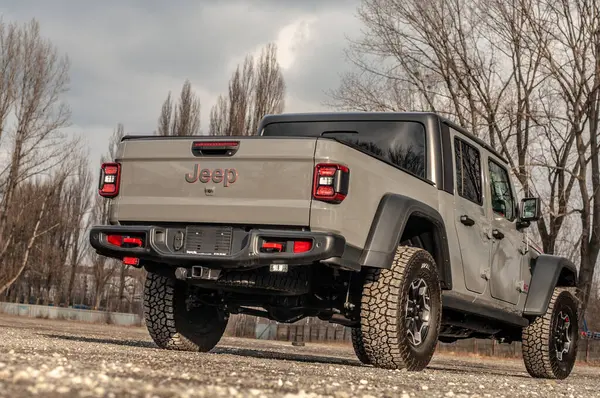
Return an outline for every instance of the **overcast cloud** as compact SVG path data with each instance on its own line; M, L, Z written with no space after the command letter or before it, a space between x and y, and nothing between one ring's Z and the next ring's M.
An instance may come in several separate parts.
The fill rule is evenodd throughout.
M24 22L36 17L40 23L42 34L70 57L70 89L66 98L72 110L72 124L69 130L83 136L92 149L91 160L96 168L101 153L105 151L108 138L118 122L124 123L127 134L150 134L155 130L161 104L170 90L177 96L185 78L189 79L200 97L202 106L202 130L207 131L209 111L217 96L225 91L230 74L247 53L256 53L269 41L276 42L287 85L286 112L324 110L325 90L338 86L340 73L347 68L343 54L347 36L354 36L361 28L354 15L360 0L239 0L162 1L156 0L118 1L114 0L99 2L69 0L0 0L0 12L5 22L14 21Z

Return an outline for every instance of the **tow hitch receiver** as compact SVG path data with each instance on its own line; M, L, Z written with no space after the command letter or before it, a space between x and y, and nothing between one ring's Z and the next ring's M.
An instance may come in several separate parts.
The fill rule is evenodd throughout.
M220 275L221 271L220 269L212 269L207 267L197 266L193 266L189 268L180 267L176 269L175 274L176 278L180 280L192 279L213 280L217 280Z

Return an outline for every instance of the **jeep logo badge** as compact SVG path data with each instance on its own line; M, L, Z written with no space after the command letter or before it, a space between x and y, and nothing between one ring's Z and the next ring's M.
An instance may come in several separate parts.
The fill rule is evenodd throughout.
M185 174L185 178L186 182L191 183L201 182L202 183L207 183L211 181L216 184L222 184L225 188L236 182L238 175L236 168L226 169L217 168L212 170L207 168L201 169L199 164L195 164L193 172Z

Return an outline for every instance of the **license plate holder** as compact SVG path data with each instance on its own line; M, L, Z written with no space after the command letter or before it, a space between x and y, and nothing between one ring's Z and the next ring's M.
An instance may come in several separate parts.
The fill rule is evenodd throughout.
M198 226L187 226L186 231L185 244L184 249L186 254L190 255L209 256L227 256L231 254L233 231L232 227Z

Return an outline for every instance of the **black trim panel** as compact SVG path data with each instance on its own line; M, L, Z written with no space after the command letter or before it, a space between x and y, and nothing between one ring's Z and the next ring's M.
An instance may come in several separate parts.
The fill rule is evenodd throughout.
M446 192L453 195L454 193L454 169L453 165L454 153L452 147L449 128L446 123L440 123L441 149L442 158L440 162L442 170L442 189Z
M438 211L423 203L409 197L397 194L386 194L381 200L377 210L363 251L359 261L362 266L384 268L390 267L408 220L412 216L418 216L431 222L434 226L434 258L439 268L441 282L444 289L452 289L452 279L449 249L447 240L445 224L442 217Z
M449 294L451 292L442 292L442 304L443 308L447 308L464 313L471 314L498 321L520 327L524 327L528 326L529 322L526 318L510 312L481 303Z
M362 253L362 250L352 245L346 244L344 252L341 257L334 257L327 259L321 261L322 263L336 267L354 271L361 271L361 265L359 262L360 257Z
M261 266L280 262L291 265L303 265L343 255L346 245L345 238L334 234L305 231L283 230L253 229L240 236L234 236L233 247L240 248L229 255L218 255L188 254L172 251L166 244L164 239L157 239L157 235L166 236L168 232L166 228L155 226L94 226L89 234L90 243L97 253L104 256L119 259L126 257L138 257L141 263L145 261L174 265L205 265L209 267L237 268ZM264 238L270 238L275 240L286 239L294 240L313 239L313 245L310 251L303 253L282 252L274 253L259 252L258 241ZM132 234L142 237L145 243L144 247L123 248L109 244L106 240L108 234Z
M541 316L545 314L555 287L560 286L575 286L577 278L577 270L574 264L569 260L565 258L551 255L542 254L532 261L532 275L527 298L524 310L524 315L529 316ZM566 281L562 283L558 283L561 275L566 276Z

